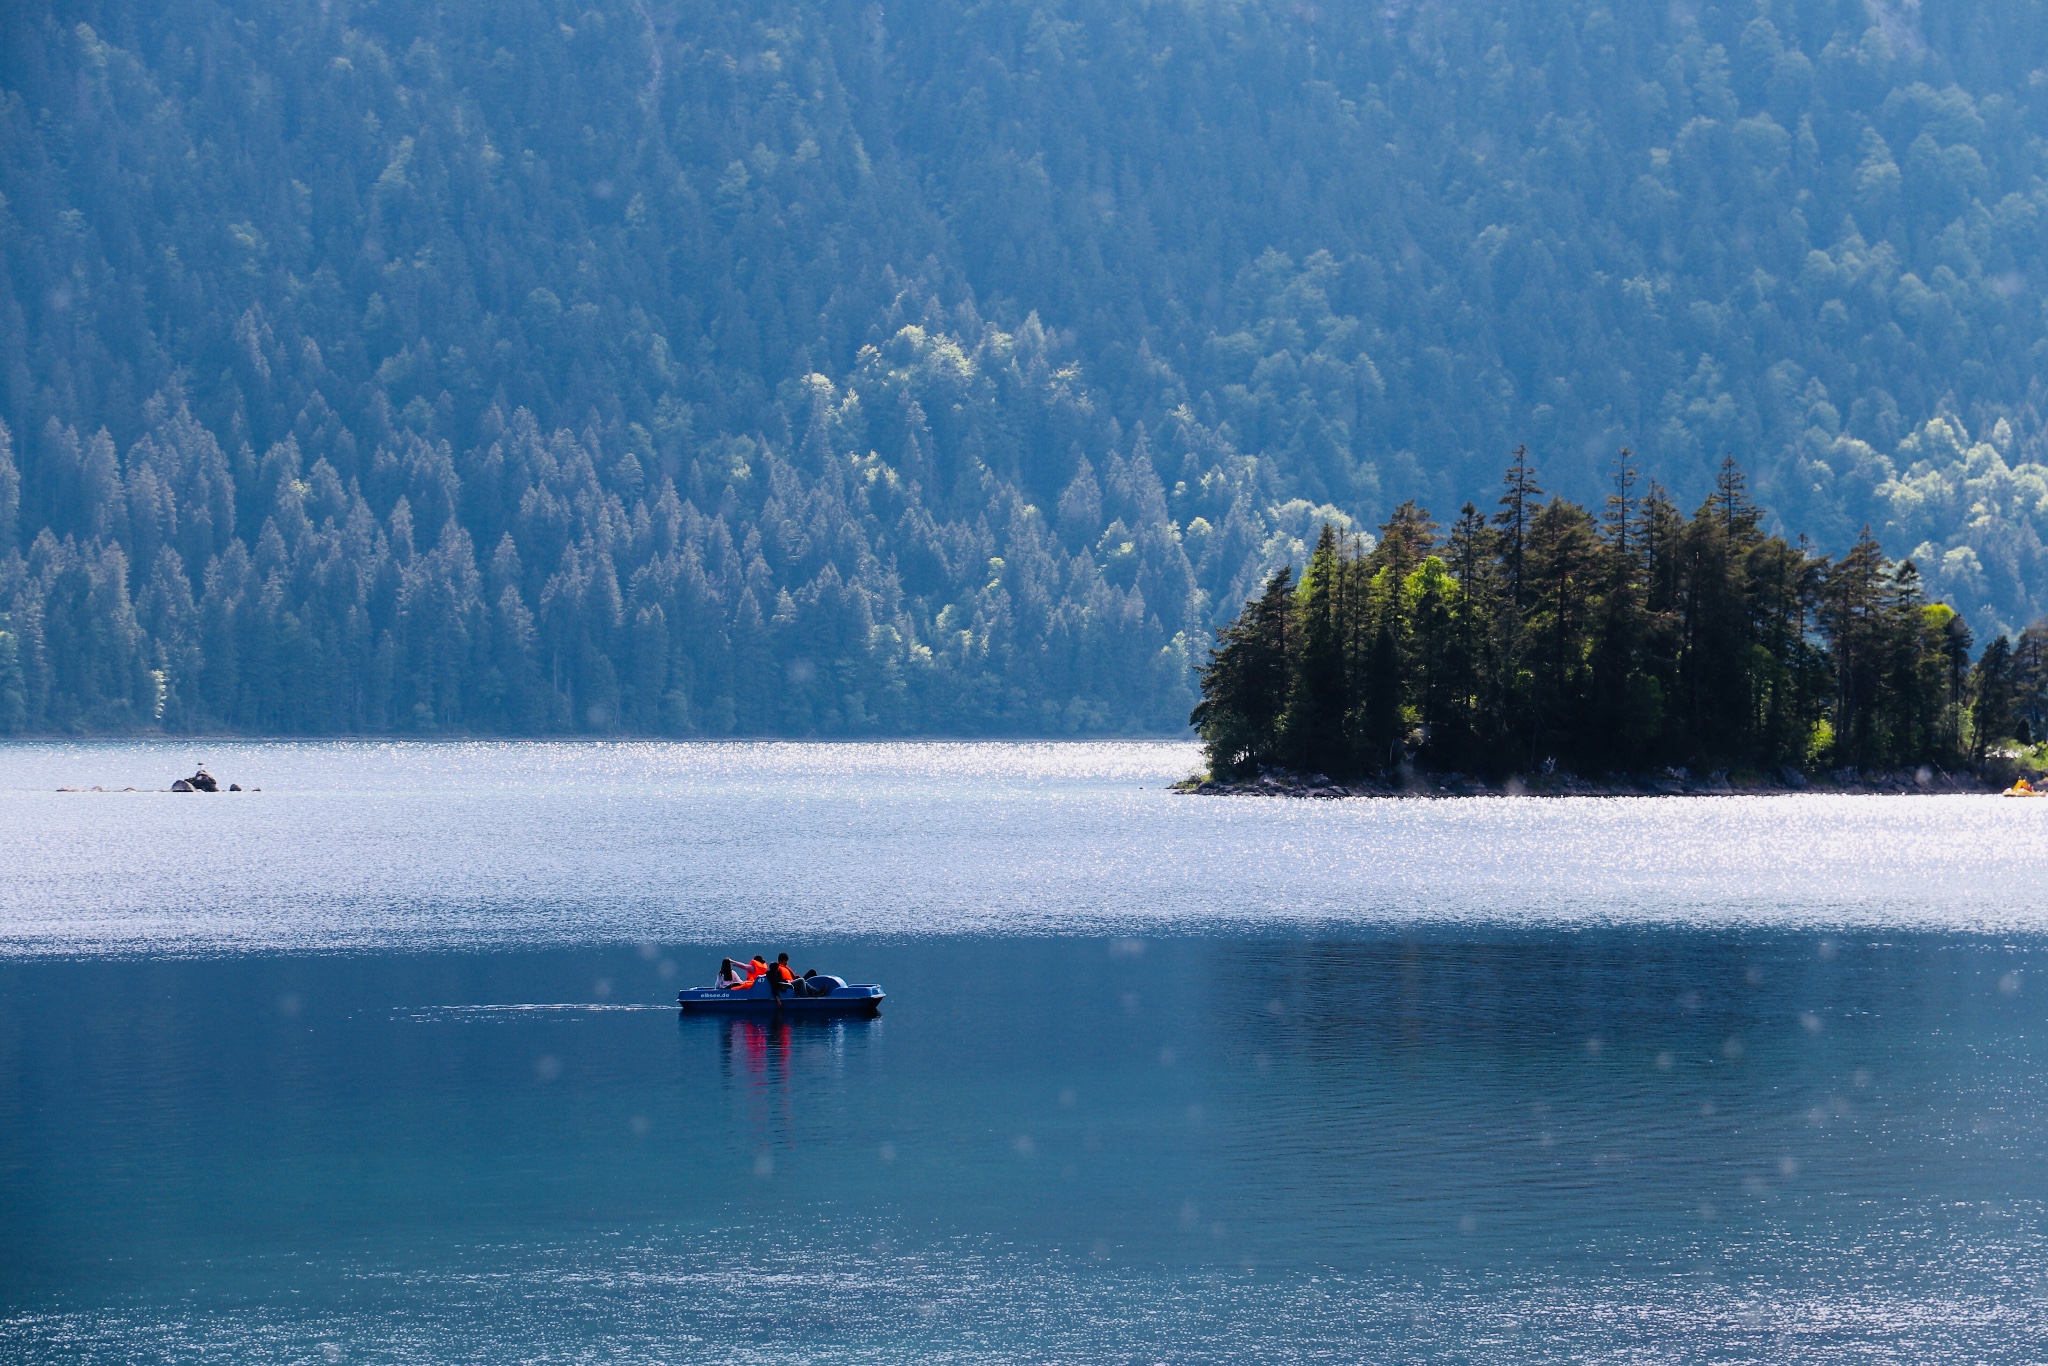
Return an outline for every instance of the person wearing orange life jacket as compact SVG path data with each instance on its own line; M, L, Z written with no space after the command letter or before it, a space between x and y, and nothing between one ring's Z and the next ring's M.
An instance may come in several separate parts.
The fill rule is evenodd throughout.
M776 962L766 969L771 993L778 998L786 991L794 989L799 979L789 966L787 952L778 954Z
M750 988L767 974L768 964L760 954L756 954L742 969L746 976L740 985L740 989Z

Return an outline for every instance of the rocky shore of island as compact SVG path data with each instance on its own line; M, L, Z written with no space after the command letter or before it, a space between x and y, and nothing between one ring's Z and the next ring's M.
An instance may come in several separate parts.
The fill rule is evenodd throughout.
M2001 791L2010 779L1924 765L1910 770L1872 771L1844 768L1809 774L1788 765L1768 774L1720 769L1698 774L1684 767L1668 767L1650 773L1610 774L1594 778L1556 769L1491 778L1455 772L1435 772L1409 767L1375 776L1335 781L1324 775L1266 767L1253 779L1220 782L1198 774L1172 785L1176 792L1209 796L1252 796L1331 800L1355 798L1437 798L1483 796L1598 797L1780 795L1792 793L1891 795L1986 793Z

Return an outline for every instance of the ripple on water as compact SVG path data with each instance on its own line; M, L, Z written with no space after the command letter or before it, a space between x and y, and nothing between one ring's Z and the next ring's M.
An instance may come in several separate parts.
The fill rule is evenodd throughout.
M2048 925L2048 904L2027 893L2048 874L2047 805L1969 796L1351 801L1191 798L1164 790L1196 763L1196 749L1182 743L235 744L0 745L0 824L10 831L11 876L0 885L0 954L200 953L694 941L801 930L814 935L1175 933L1262 926L1707 924L2034 932ZM219 797L54 792L56 786L149 786L201 759L263 792Z
M957 1245L935 1253L817 1257L802 1251L735 1259L714 1245L655 1242L621 1248L481 1249L477 1271L447 1276L362 1276L345 1311L288 1307L148 1313L51 1314L0 1320L0 1348L20 1363L93 1359L204 1360L228 1350L236 1361L447 1361L455 1343L463 1360L739 1361L896 1362L911 1356L963 1361L1039 1361L1564 1360L1605 1363L2029 1359L2048 1327L2048 1299L1977 1278L1986 1265L2039 1259L2021 1246L1922 1246L1912 1279L1868 1278L1812 1247L1814 1273L1795 1289L1721 1281L1711 1267L1675 1267L1661 1280L1532 1278L1518 1283L1452 1270L1421 1283L1331 1272L1268 1274L1251 1267L1174 1276L1107 1264L1086 1252L1022 1257L996 1246Z

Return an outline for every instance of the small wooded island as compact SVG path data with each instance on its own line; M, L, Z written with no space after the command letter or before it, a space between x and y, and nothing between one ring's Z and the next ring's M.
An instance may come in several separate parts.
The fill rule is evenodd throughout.
M1598 516L1558 496L1544 502L1525 449L1516 451L1495 516L1467 503L1447 533L1412 501L1398 507L1370 545L1326 523L1300 583L1282 567L1222 632L1201 677L1202 699L1193 714L1209 769L1184 790L1365 794L1398 791L1717 791L1808 786L1809 774L1836 788L1976 790L2013 769L2015 689L2041 681L2048 634L2030 627L2018 650L2001 634L1972 663L1972 631L1951 606L1926 600L1913 561L1888 561L1869 529L1837 560L1765 531L1736 462L1724 461L1712 496L1688 519L1653 481L1640 496L1632 454L1624 448L1615 464L1614 489ZM2019 755L2032 742L2020 722Z

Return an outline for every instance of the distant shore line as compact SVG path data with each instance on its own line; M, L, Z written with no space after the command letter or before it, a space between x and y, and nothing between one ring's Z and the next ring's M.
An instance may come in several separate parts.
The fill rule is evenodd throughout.
M1338 783L1320 775L1269 769L1253 780L1220 783L1198 774L1171 785L1174 792L1207 796L1251 796L1333 800L1355 798L1439 798L1481 796L1595 797L1695 797L1798 794L1919 795L1983 794L2001 792L2008 782L1968 772L1952 773L1930 765L1911 770L1870 772L1848 769L1812 774L1786 769L1774 774L1736 773L1720 769L1701 776L1683 768L1668 768L1655 773L1612 775L1591 779L1563 771L1491 779L1455 772L1411 771Z

